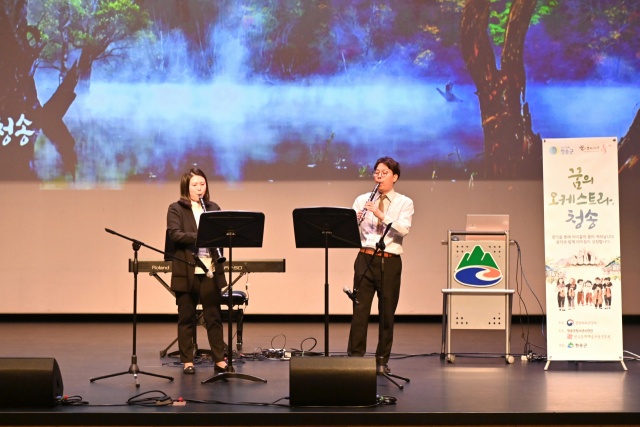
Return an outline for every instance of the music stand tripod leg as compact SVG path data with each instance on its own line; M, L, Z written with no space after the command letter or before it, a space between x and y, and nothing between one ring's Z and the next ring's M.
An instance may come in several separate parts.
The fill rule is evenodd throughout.
M262 382L266 384L267 380L259 377L247 374L235 372L223 372L207 379L201 382L203 384L230 379L240 379L252 381L257 382Z
M172 381L173 379L173 377L168 377L163 375L147 372L143 371L139 371L138 374L139 374L156 377L161 378L170 378Z

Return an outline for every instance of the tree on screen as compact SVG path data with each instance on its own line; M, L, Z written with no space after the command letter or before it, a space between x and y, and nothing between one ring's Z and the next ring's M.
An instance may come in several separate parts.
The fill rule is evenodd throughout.
M560 41L563 48L562 54L566 61L575 57L582 67L590 71L591 76L608 80L635 80L640 63L640 2L615 0L565 0L559 6L558 13L547 18L549 31L555 39Z
M631 175L637 178L640 174L640 110L637 111L634 119L630 127L624 137L620 139L619 148L619 162L620 166L619 173L627 175Z
M521 177L529 169L535 168L539 157L536 152L541 145L541 137L533 132L530 112L528 104L525 100L526 78L523 55L526 35L536 8L537 0L515 0L510 6L505 30L500 37L504 37L499 70L488 31L491 14L491 0L468 0L465 5L460 31L462 55L477 89L484 137L485 177ZM500 34L496 28L492 28L494 37Z
M71 24L82 12L79 0L45 0L40 2L36 1L30 1L28 8L29 17L31 22L36 25L42 35L43 42L45 43L38 62L38 66L42 68L51 68L59 71L59 83L61 83L66 75L70 66L69 59L69 55L74 49L71 43Z
M138 36L139 32L150 25L148 14L130 0L87 0L85 4L85 12L74 26L73 35L73 43L76 48L82 49L78 64L79 72L79 86L88 88L94 61L119 56L125 47L123 43Z
M47 44L41 55L42 66L59 70L61 82L70 66L70 54L75 51L80 51L78 62L79 89L89 89L93 64L95 61L124 56L128 42L135 40L151 23L147 13L131 0L45 0L41 2L31 2L29 14L31 20L36 22Z
M16 122L15 132L10 140L5 133L0 160L0 176L16 179L32 178L32 172L30 166L33 156L36 139L43 133L57 149L61 156L63 173L74 177L77 158L74 148L75 141L62 119L75 98L74 90L77 82L76 66L71 67L64 80L44 105L40 103L34 78L38 59L46 45L38 28L27 22L27 0L13 0L0 3L0 75L0 79L3 83L0 87L0 118L6 123L11 119L11 123ZM26 124L34 132L26 139L18 140L18 124L23 117L27 120Z

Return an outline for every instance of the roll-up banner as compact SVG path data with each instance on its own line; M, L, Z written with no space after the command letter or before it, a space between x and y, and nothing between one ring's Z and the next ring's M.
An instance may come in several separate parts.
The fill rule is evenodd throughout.
M617 138L608 138L548 139L543 141L544 222L545 242L547 329L548 361L569 360L623 361L619 207Z

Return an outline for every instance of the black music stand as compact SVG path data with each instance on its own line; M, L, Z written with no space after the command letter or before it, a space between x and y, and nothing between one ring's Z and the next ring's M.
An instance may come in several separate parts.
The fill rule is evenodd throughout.
M233 211L214 211L201 214L199 223L196 247L213 248L229 248L229 265L232 266L233 247L262 247L265 217L263 213L259 212ZM258 382L267 382L267 380L247 374L235 372L233 368L232 346L233 336L232 330L233 316L233 310L230 308L228 322L228 354L226 372L217 374L203 381L202 384L232 378L248 380ZM228 295L228 308L233 306L233 291L232 268L229 268Z
M140 370L137 364L136 343L137 317L137 286L138 264L138 250L143 246L163 254L168 255L162 251L147 245L139 241L120 234L110 229L105 229L105 231L118 236L124 239L131 241L134 252L133 272L134 276L133 314L133 351L131 359L131 365L127 371L91 378L89 382L94 382L98 380L129 374L133 375L137 389L141 386L138 381L138 374L157 377L166 379L173 381L174 377L145 372ZM171 257L185 262L187 262L176 257Z
M355 210L347 208L329 207L311 207L309 208L298 208L293 211L294 229L296 244L296 248L325 248L325 356L329 356L329 295L328 272L328 248L361 248L360 234Z

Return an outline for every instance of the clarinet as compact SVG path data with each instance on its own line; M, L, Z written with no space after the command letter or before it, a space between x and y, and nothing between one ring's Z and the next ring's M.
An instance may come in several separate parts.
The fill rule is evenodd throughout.
M376 184L368 200L369 202L373 201L377 193L380 183L376 183ZM363 221L366 213L367 213L367 209L365 208L363 208L359 222L359 226Z
M217 251L218 255L219 259L218 257L217 263L223 264L222 263L226 262L226 257L224 257L222 253L220 248L215 248ZM203 209L203 212L205 213L207 212L205 204L202 196L199 196L200 202Z

